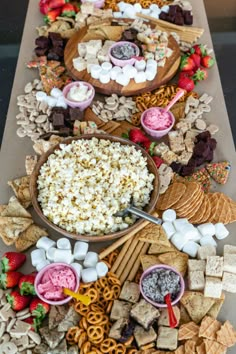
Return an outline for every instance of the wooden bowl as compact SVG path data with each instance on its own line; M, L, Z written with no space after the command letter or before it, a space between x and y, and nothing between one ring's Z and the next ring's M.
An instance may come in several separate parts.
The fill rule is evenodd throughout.
M40 205L37 199L38 197L37 181L39 173L41 167L47 160L49 156L56 150L60 149L59 144L48 150L45 154L41 155L40 159L35 167L30 179L30 192L33 206L35 210L38 215L47 225L63 235L76 240L81 240L95 242L101 242L115 239L120 237L135 229L139 225L145 220L139 219L132 225L126 229L116 232L104 235L99 235L97 236L85 234L85 235L69 232L56 225L50 221L48 219L43 213L41 209ZM155 178L153 182L154 189L151 193L150 201L148 205L144 207L144 210L149 213L153 211L157 201L159 194L159 176L157 168L151 157L147 154L145 150L138 145L131 142L131 141L106 134L95 134L91 135L83 135L79 137L68 138L63 141L63 144L70 144L74 140L86 139L88 140L94 137L98 139L103 139L108 140L112 142L118 142L124 145L135 146L136 149L141 151L143 156L147 158L147 166L149 171L155 175Z

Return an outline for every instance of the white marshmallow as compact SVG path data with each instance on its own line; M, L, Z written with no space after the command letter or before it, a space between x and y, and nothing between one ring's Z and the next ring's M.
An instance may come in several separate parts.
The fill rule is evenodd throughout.
M202 224L197 227L200 233L204 236L214 236L215 234L215 226L211 223L205 223L203 224Z
M71 265L75 270L80 280L81 277L81 275L82 269L83 269L81 264L77 263L71 263Z
M36 96L35 96L37 101L41 102L43 101L47 101L47 97L48 97L46 93L42 91L38 91L36 94Z
M137 69L133 66L129 64L128 64L124 66L122 70L125 75L129 75L127 76L131 79L134 78L137 73Z
M101 65L102 70L108 71L109 72L112 68L112 64L109 62L103 62Z
M169 6L167 5L165 5L161 7L161 11L167 13L169 12Z
M183 224L182 227L182 229L180 225L181 230L179 231L183 234L189 239L187 240L194 240L199 237L198 231L197 230L192 224L188 223L189 224Z
M182 252L183 252L187 254L193 258L195 258L197 255L198 250L200 247L201 246L197 243L193 241L188 241L184 246L182 250Z
M88 252L86 255L83 265L87 268L91 268L95 267L99 259L98 256L99 255L95 252Z
M55 87L51 90L50 95L55 98L59 98L59 97L63 96L63 94L61 90L59 88Z
M96 265L96 269L98 277L99 278L100 278L106 275L108 271L108 267L107 264L106 264L103 262L98 262Z
M49 248L46 252L46 258L51 262L55 261L54 260L56 248L54 247Z
M139 71L144 71L146 67L146 61L144 60L136 60L135 63L135 68Z
M99 75L99 81L104 84L106 84L110 82L110 72L106 71L102 69Z
M225 238L229 235L229 231L227 229L224 225L223 223L218 223L216 224L215 225L215 234L216 238L220 240Z
M150 69L145 70L145 72L146 80L150 81L154 80L155 77L157 72L158 71L154 70L152 68Z
M41 248L45 250L46 251L51 247L55 246L56 244L56 242L49 238L45 236L43 237L42 237L37 241L36 246L37 248Z
M127 86L129 84L130 80L130 78L128 76L121 72L122 73L118 73L116 78L116 82L121 85L123 86Z
M200 233L196 227L193 228L195 228L197 232L195 236L190 240L192 240L199 243L200 239L203 237L201 233Z
M33 266L38 266L36 265L42 262L47 260L46 259L45 250L43 249L36 249L31 252L31 262Z
M159 6L156 4L151 4L150 7L149 7L151 11L155 11L160 10Z
M116 18L122 18L123 17L122 12L113 12L113 17Z
M151 13L150 9L142 9L142 14L146 15L150 15L150 11Z
M122 1L117 4L117 5L120 11L123 12L127 6L128 4L123 1Z
M184 246L188 241L188 238L186 236L179 232L177 232L171 237L171 241L175 247L179 250L182 250Z
M93 282L97 280L97 272L95 268L89 268L85 269L82 269L81 273L82 279L83 282L86 283Z
M115 66L111 69L110 73L111 77L112 80L116 80L118 73L121 73L122 72L122 68L117 66Z
M157 69L157 61L153 59L148 59L146 63L146 68L151 68L149 67L156 69Z
M176 231L172 223L168 221L167 221L163 223L162 226L166 234L168 239L170 239Z
M61 238L57 240L57 248L60 249L70 250L71 249L71 245L70 241L66 238Z
M50 264L50 261L48 260L44 260L46 261L43 261L37 264L36 269L38 272L46 266Z
M52 108L56 106L57 102L57 99L53 97L48 97L46 101L49 107L53 107Z
M131 18L131 19L135 19L136 15L136 11L134 7L130 4L127 4L129 5L125 7L124 12L124 17Z
M100 65L95 64L91 66L90 69L91 73L91 77L95 79L99 79L100 71L101 73L102 69Z
M74 252L73 254L75 259L78 260L84 260L86 255L88 251L88 247L89 247L88 243L81 241L77 241L74 246Z
M141 4L137 3L136 2L133 6L136 11L137 12L141 12L142 10L142 8Z
M66 109L67 107L67 105L63 96L60 96L57 100L56 107L61 107Z
M67 250L57 249L56 250L54 254L54 262L61 262L69 264L73 262L74 258L71 252L71 250Z
M146 76L144 71L141 71L137 72L137 73L134 78L135 81L138 85L138 83L142 83L146 81Z
M212 236L203 236L200 240L200 242L201 246L210 245L214 246L215 248L217 245L217 244L215 240L214 240Z
M160 16L161 11L154 11L150 13L150 16L156 19L159 19L159 14Z
M166 209L162 215L162 218L164 222L174 222L172 221L176 220L176 212L172 209L167 209L167 211Z
M175 226L176 231L180 231L182 229L183 225L183 224L187 224L189 223L187 219L185 218L180 218L173 221L174 228Z

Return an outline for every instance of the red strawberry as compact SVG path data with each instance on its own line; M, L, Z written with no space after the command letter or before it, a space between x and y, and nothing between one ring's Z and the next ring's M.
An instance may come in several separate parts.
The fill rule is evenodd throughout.
M42 322L39 318L31 317L33 316L29 317L23 320L25 322L31 325L31 330L37 332L40 327L41 327Z
M204 56L201 60L201 65L206 68L210 68L214 65L215 61L215 59L209 55Z
M202 56L206 55L206 50L203 45L199 44L197 44L193 46L190 50L191 53L195 53L200 56L202 57Z
M52 9L53 9L61 7L67 3L69 1L67 0L50 0L48 4L51 10Z
M44 21L47 23L51 23L57 20L56 19L59 15L60 17L61 12L61 8L57 9L54 9L48 12L47 13L45 17L44 15Z
M36 275L34 274L27 274L29 275L24 275L20 278L18 286L19 286L20 291L21 295L36 295L35 289L34 287L34 283Z
M193 90L195 85L194 86L194 82L193 79L192 79L187 76L182 76L180 77L179 78L178 83L178 87L182 88L183 89L184 89L189 92Z
M156 146L156 143L155 142L147 141L142 143L142 147L151 155L153 155L153 151L155 146Z
M2 273L0 276L0 284L1 288L5 289L12 288L18 285L20 278L22 277L22 273L14 271L8 271L10 272Z
M180 70L182 71L186 71L193 70L195 67L195 63L192 58L189 57L185 55L181 57Z
M195 68L199 68L201 64L201 56L197 55L199 54L194 53L190 55L189 58L193 59L193 60L195 64Z
M24 264L26 260L26 256L22 253L16 252L7 252L2 255L1 263L2 271L4 272L17 270L19 268Z
M40 12L44 15L45 15L51 10L48 3L44 3L40 5L39 6Z
M203 80L207 79L208 75L208 73L206 69L204 68L199 68L195 73L193 77L194 82L202 81Z
M33 316L40 319L43 319L49 311L50 309L50 305L40 299L36 297L36 298L33 299L30 304L30 311L32 315Z
M140 129L136 128L132 129L131 129L129 133L129 138L132 142L137 143L142 143L149 142L149 140Z
M21 295L18 290L14 290L16 291L12 291L11 293L6 295L8 303L10 303L11 306L14 311L20 311L24 309L29 305L31 298L31 296Z
M190 71L186 71L180 72L179 77L186 77L186 76L191 78L194 74L196 72L193 70L188 70Z
M161 158L157 156L152 156L152 158L154 161L158 169L160 167L163 162L164 164L164 160Z
M74 4L74 9L77 14L80 10L80 8L79 4Z
M61 16L70 17L76 16L75 15L76 13L73 5L71 4L65 4L62 8Z

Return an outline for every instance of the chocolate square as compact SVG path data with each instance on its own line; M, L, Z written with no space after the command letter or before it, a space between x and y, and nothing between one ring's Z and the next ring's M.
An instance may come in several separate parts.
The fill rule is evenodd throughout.
M59 128L64 127L65 123L64 125L64 115L61 113L55 113L54 112L53 117L52 123L54 128L57 129L61 129Z
M50 51L54 52L56 54L61 57L65 56L64 55L64 51L63 47L57 46L58 47L53 47Z
M188 14L184 14L184 23L187 25L192 25L193 23L193 17L190 12L190 14L186 13Z
M35 53L38 57L46 55L48 50L47 48L36 47L34 51L35 51Z
M71 121L80 120L82 120L81 112L79 108L70 108L69 111L69 116Z
M179 14L175 16L174 24L175 23L177 25L183 26L184 24L184 18L182 14Z
M166 21L168 17L168 14L164 13L166 12L161 12L159 16L159 19Z
M35 43L36 46L41 48L45 48L49 49L49 39L45 36L38 36L40 37L36 38Z
M206 130L206 131L203 132L197 135L196 138L197 141L202 141L200 140L204 141L207 141L209 137L210 139L211 137L211 136L210 132Z
M62 48L63 44L64 44L63 39L59 33L51 32L49 32L48 36L51 41L52 45L53 46L58 47L56 46L61 46Z
M170 164L171 169L172 167L173 172L175 172L179 174L182 168L182 164L181 163L173 162Z
M181 176L183 176L183 177L191 175L194 171L194 167L192 166L190 166L186 165L185 167L184 165L181 171Z
M60 61L61 57L55 53L53 49L50 49L47 56L47 59L50 60Z
M177 11L177 7L179 6L176 5L171 5L170 7L169 5L169 10L168 14L171 15L176 15Z

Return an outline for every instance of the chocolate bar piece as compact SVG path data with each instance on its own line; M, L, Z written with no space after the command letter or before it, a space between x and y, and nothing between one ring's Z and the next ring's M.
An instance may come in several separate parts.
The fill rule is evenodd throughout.
M36 46L41 48L45 48L49 49L49 39L45 36L38 36L40 37L36 38L35 43Z
M184 23L187 25L192 25L193 23L193 17L190 11L184 11Z
M53 49L50 49L47 56L47 59L50 60L60 61L61 57L55 53Z
M57 47L59 46L63 47L64 44L63 39L59 33L51 32L49 32L48 36L51 41L53 47Z
M36 47L35 50L35 54L39 57L46 55L48 50L47 48Z
M64 127L65 123L64 125L64 115L61 113L54 113L53 115L53 119L52 123L54 128L57 129L61 129L59 128Z
M182 14L179 14L175 16L174 24L175 23L177 25L183 26L184 24L184 18Z
M79 108L70 108L69 111L69 116L71 121L80 120L82 120L81 112Z
M166 12L161 12L159 16L159 19L166 21L168 17L168 14L164 13Z
M63 47L57 46L59 47L54 47L49 51L53 52L62 58L63 58L64 54L64 50Z

